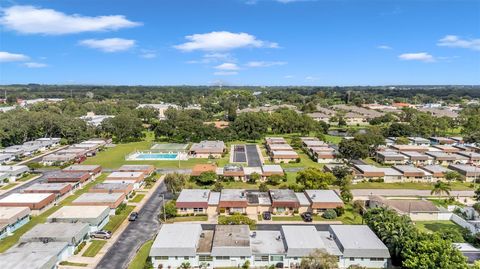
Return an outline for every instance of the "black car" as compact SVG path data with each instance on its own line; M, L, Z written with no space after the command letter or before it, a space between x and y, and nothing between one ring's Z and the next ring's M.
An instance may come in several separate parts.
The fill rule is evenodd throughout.
M261 215L263 215L263 219L266 220L271 220L271 212L267 211L266 211Z
M132 212L129 217L128 220L131 221L135 221L138 217L138 212Z
M309 212L305 212L301 214L302 219L306 222L312 222L313 220L312 214Z

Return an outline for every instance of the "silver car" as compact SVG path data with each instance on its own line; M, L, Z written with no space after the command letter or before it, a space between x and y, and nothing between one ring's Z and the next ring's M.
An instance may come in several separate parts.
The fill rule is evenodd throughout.
M99 231L92 232L90 235L91 238L97 238L106 239L110 239L112 235L113 234L109 231L101 230L97 230Z

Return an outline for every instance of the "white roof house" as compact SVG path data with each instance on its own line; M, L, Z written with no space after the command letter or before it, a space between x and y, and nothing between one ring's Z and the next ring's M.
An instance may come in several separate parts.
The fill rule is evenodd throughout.
M163 224L150 250L150 256L196 256L196 251L199 239L202 232L202 228L200 224L180 223L174 224Z
M314 251L318 249L325 249L325 246L318 233L314 226L285 225L282 228L282 232L288 247L287 250L287 256L292 257L296 257L307 256Z
M343 257L361 257L384 258L389 258L390 256L388 249L385 245L373 232L367 225L330 225L330 230L332 233L335 240L343 251Z

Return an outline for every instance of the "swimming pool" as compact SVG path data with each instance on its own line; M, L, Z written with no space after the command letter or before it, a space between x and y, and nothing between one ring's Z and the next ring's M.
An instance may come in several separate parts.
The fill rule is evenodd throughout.
M178 154L176 153L138 153L140 154L136 154L136 156L132 156L130 157L134 157L130 159L139 160L177 160L178 158Z

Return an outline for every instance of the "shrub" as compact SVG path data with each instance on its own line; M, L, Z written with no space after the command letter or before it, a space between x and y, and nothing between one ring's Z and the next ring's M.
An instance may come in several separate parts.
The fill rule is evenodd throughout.
M269 189L266 183L261 183L259 186L259 191L264 192L268 192Z
M115 215L119 215L126 209L126 205L125 203L121 203L116 209L115 211Z
M337 215L336 211L332 209L330 209L326 210L323 214L322 217L326 219L334 219L338 216Z
M274 186L279 185L282 181L285 182L287 178L280 175L272 175L267 178L267 183Z
M77 253L81 252L81 250L85 247L86 243L84 240L83 242L79 244L74 252L74 255L79 254Z
M342 216L345 212L345 211L344 207L339 206L334 209L334 210L338 217Z
M249 225L251 230L255 227L256 223L257 222L253 220L248 217L248 216L236 213L232 214L234 215L228 216L222 216L222 217L218 219L218 224L223 225Z

